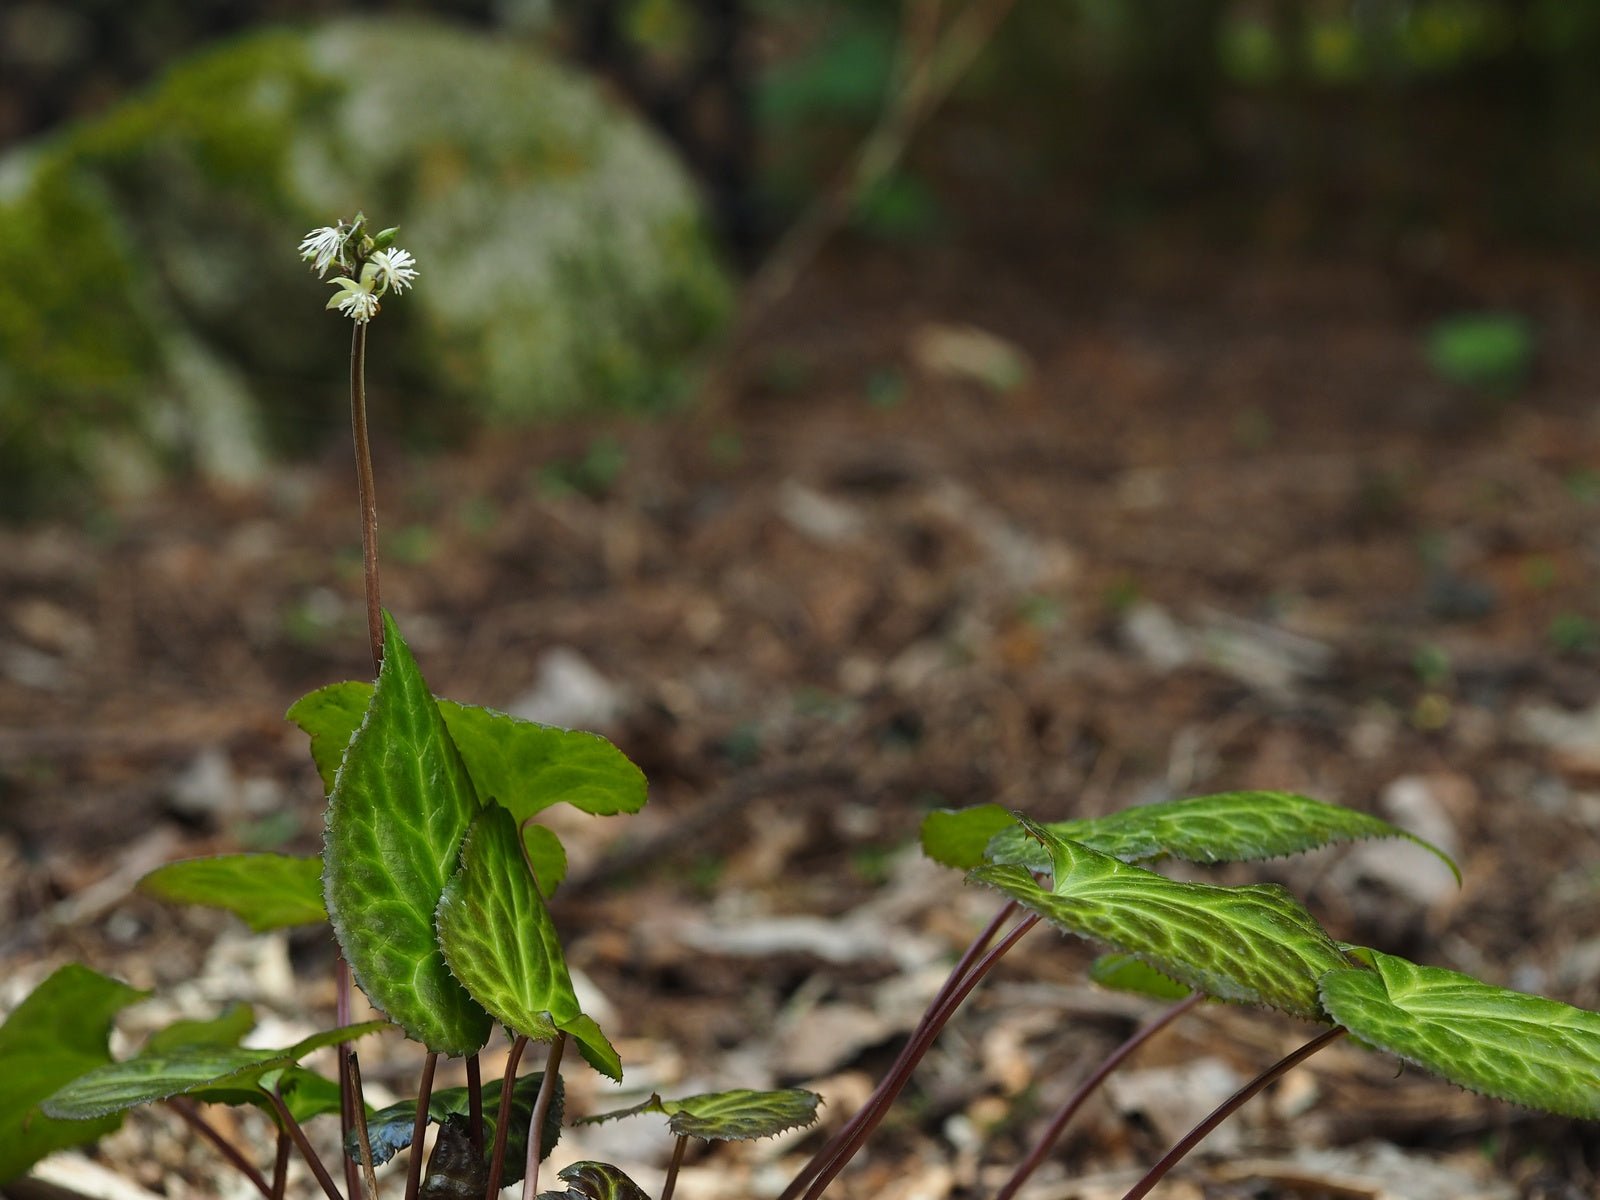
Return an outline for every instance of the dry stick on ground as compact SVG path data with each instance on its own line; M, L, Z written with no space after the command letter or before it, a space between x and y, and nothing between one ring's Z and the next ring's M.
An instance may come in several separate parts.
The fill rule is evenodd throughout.
M347 1061L350 1078L351 1095L358 1100L354 1116L355 1130L358 1136L361 1166L365 1183L365 1200L377 1200L378 1188L365 1108L364 1095L358 1056L352 1049ZM341 1154L348 1158L346 1147L341 1144Z
M1025 1160L1018 1166L1009 1180L996 1194L995 1200L1010 1200L1045 1159L1078 1109L1124 1060L1148 1040L1181 1016L1194 1008L1205 998L1202 993L1196 992L1169 1009L1155 1020L1137 1030L1110 1054L1073 1093L1051 1121Z
M469 1140L475 1154L481 1156L483 1148L483 1121L482 1088L479 1054L472 1054L467 1057L466 1064L469 1110Z

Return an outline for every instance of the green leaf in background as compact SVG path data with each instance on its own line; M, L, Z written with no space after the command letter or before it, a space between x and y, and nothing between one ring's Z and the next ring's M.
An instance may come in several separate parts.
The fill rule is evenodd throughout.
M480 808L476 793L417 665L388 613L384 613L384 663L364 721L350 743L329 799L324 857L325 900L335 933L356 980L373 1004L431 1051L460 1057L476 1052L488 1038L492 1021L448 970L434 933L433 914L458 859L462 840Z
M591 1021L579 1027L580 1010L556 929L523 856L515 822L506 808L491 804L477 816L463 846L460 865L444 889L436 917L438 940L449 968L471 996L497 1020L513 1031L544 1042L555 1038L558 1029L570 1031L584 1046L597 1036L613 1057L614 1052Z
M929 813L921 824L921 845L926 856L945 866L968 870L983 864L985 850L1000 831L1015 826L1015 819L1009 811L997 804L988 803L959 809L939 809ZM1026 843L1044 853L1030 838Z
M1201 864L1259 860L1302 852L1325 845L1373 838L1404 838L1424 847L1439 857L1461 881L1456 865L1443 851L1400 828L1369 814L1290 793L1263 791L1240 791L1130 808L1103 817L1055 822L1045 826L1058 837L1079 843L1127 862L1141 862L1169 856ZM986 858L993 863L1021 865L1040 872L1051 868L1045 848L1018 826L1000 829L990 844Z
M121 1112L141 1104L220 1088L223 1095L250 1090L269 1072L288 1067L315 1050L386 1028L387 1022L371 1021L319 1033L279 1051L211 1045L182 1046L169 1051L141 1055L91 1070L49 1095L40 1106L48 1116L82 1121Z
M120 1124L120 1115L89 1122L53 1120L38 1112L36 1106L44 1098L88 1072L111 1061L108 1044L114 1014L148 994L74 963L54 971L0 1024L0 1178L0 1184L24 1173L34 1162L57 1150L88 1142L115 1130Z
M592 1161L579 1161L557 1172L558 1177L569 1185L565 1192L549 1191L539 1193L538 1200L649 1200L648 1195L628 1176L619 1168L611 1164Z
M1435 373L1448 382L1482 392L1501 394L1512 392L1526 380L1532 361L1534 348L1533 328L1527 319L1514 313L1458 313L1440 320L1428 330L1425 343L1428 362Z
M1467 1089L1540 1110L1577 1118L1600 1119L1600 1014L1553 1000L1499 988L1450 970L1421 966L1398 957L1364 949L1357 954L1373 968L1332 971L1321 980L1322 1000L1329 1014L1361 1041L1435 1073Z
M1054 888L1042 888L1028 869L1014 864L975 868L969 878L991 885L1053 923L1133 955L1173 979L1219 999L1264 1005L1314 1020L1324 1020L1316 983L1327 971L1347 968L1351 964L1298 900L1277 884L1228 887L1175 881L1058 836L1020 815L1018 821L1045 845L1053 861Z
M1151 967L1129 954L1111 953L1100 956L1092 965L1088 973L1092 981L1108 989L1135 993L1162 1000L1180 1000L1191 994L1190 988Z
M244 919L255 932L327 921L322 892L322 862L320 858L256 853L201 857L168 864L144 876L139 885L140 890L165 900L225 909Z
M480 798L505 805L523 829L530 860L545 896L551 895L565 874L566 860L553 833L526 821L554 803L569 803L592 816L636 812L646 801L647 784L643 773L610 742L596 734L543 725L489 709L438 699L437 704ZM312 754L327 789L331 790L346 749L363 718L373 685L349 680L309 693L288 710L287 717L310 735Z
M255 1014L251 1005L242 1002L232 1004L218 1017L208 1020L178 1020L150 1035L141 1050L141 1054L163 1053L185 1047L236 1047L255 1024Z
M667 1114L671 1132L680 1136L691 1136L707 1140L745 1140L774 1136L788 1129L813 1124L822 1097L805 1089L791 1088L771 1091L738 1090L700 1094L676 1100L663 1100L655 1094L642 1103L628 1108L585 1118L579 1124L597 1123L647 1112Z
M521 1181L525 1164L528 1127L536 1097L545 1073L539 1071L519 1078L514 1085L502 1184L506 1187ZM368 1117L369 1140L376 1166L389 1161L395 1154L411 1145L417 1104L413 1098L389 1106ZM469 1115L469 1091L463 1086L432 1093L428 1109L430 1122L441 1125L451 1117ZM558 1074L542 1130L542 1157L547 1158L560 1138L564 1108L564 1084ZM486 1094L484 1117L486 1162L493 1139L499 1100L498 1088L490 1088ZM354 1129L345 1140L345 1151L352 1161L359 1161L361 1148Z

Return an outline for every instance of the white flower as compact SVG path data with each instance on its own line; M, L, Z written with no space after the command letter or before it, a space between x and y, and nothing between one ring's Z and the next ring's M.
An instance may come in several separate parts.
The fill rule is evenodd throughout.
M373 252L370 261L374 265L377 289L380 294L391 289L400 294L411 284L418 274L414 267L415 260L408 250L397 248Z
M312 231L304 238L299 247L300 256L311 263L319 278L324 277L328 267L340 253L346 239L346 231L338 227L324 227Z
M359 324L367 323L379 310L378 295L374 292L370 273L364 273L366 277L360 282L347 278L341 278L334 281L335 286L340 289L328 301L326 308L336 308Z

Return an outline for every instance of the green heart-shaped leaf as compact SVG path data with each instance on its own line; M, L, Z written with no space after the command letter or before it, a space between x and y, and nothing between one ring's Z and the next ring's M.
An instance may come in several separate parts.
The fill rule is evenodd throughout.
M1348 960L1299 901L1277 884L1228 887L1174 881L1060 837L1019 814L1018 821L1045 846L1054 867L1053 888L1042 888L1027 868L1014 865L984 866L971 872L969 878L991 885L1060 927L1126 951L1175 980L1219 999L1264 1005L1315 1020L1323 1020L1316 983L1327 971L1349 967Z
M613 1061L616 1055L593 1022L583 1019L556 929L524 858L513 817L505 808L492 804L477 816L463 846L460 865L445 887L436 916L438 940L451 971L478 1003L509 1029L537 1040L551 1041L559 1030L566 1030L593 1053L601 1045ZM616 1064L612 1077L620 1079L620 1062Z
M1373 969L1344 969L1327 973L1321 982L1322 1000L1329 1014L1361 1041L1438 1074L1467 1089L1533 1108L1572 1117L1600 1120L1600 1014L1553 1000L1500 988L1450 970L1419 965L1398 957L1364 949L1358 953Z
M488 1038L492 1021L448 970L434 934L433 914L458 859L461 842L480 807L471 782L415 662L388 613L384 613L384 662L363 723L350 743L329 798L324 857L325 900L335 933L356 980L373 1004L431 1051L460 1056L476 1052Z
M697 1137L706 1140L746 1140L774 1136L789 1129L814 1123L821 1096L803 1089L790 1089L759 1091L744 1089L694 1095L676 1100L662 1100L657 1094L632 1107L586 1118L579 1123L596 1123L648 1112L656 1112L669 1116L669 1129L676 1135Z
M996 804L989 803L956 810L938 809L928 814L921 824L921 842L924 853L930 858L943 865L969 871L985 862L985 851L994 837L1001 831L1015 826L1015 820L1010 811Z
M140 1105L177 1096L219 1088L223 1094L248 1091L269 1072L291 1066L315 1050L386 1028L386 1021L370 1021L316 1034L282 1050L245 1049L229 1046L186 1046L163 1052L144 1054L96 1068L54 1092L41 1103L42 1110L51 1117L82 1120L115 1114Z
M168 864L144 876L139 885L140 890L168 901L225 909L244 919L255 932L326 921L327 917L322 894L322 860L315 857L300 857L263 853L201 857Z
M647 1194L619 1168L611 1164L592 1161L579 1161L558 1172L558 1177L568 1183L568 1190L564 1192L549 1191L539 1193L538 1200L649 1200Z
M543 893L549 897L565 876L566 859L553 833L527 819L560 801L597 816L638 811L645 801L647 790L645 775L612 744L596 734L543 725L489 709L438 699L437 704L480 798L495 800L510 810L523 830L530 860ZM310 736L312 754L327 789L331 790L345 752L365 713L373 685L349 680L309 693L288 710L287 716Z
M512 1106L502 1178L503 1187L515 1184L523 1178L529 1121L544 1074L542 1070L519 1078L513 1086ZM369 1140L375 1164L381 1165L411 1144L415 1121L416 1103L414 1099L388 1106L368 1117ZM469 1113L469 1090L465 1087L440 1090L430 1095L429 1123L442 1124L453 1116L466 1117ZM547 1158L560 1138L564 1108L564 1085L559 1075L552 1090L552 1099L545 1118L541 1140L542 1156ZM499 1101L499 1089L491 1088L484 1107L485 1162L492 1146ZM359 1137L353 1129L345 1140L345 1153L354 1161L360 1161Z
M1334 843L1377 838L1405 838L1435 853L1461 879L1455 864L1443 851L1400 828L1369 814L1290 793L1263 791L1240 791L1130 808L1103 817L1055 822L1047 826L1057 837L1081 844L1129 863L1169 857L1202 864L1266 859L1297 853ZM1049 869L1049 859L1042 847L1019 826L996 832L985 857L991 863L1018 865L1041 871Z
M108 1044L113 1017L119 1010L149 994L76 964L69 964L56 970L19 1004L0 1028L0 1184L22 1174L36 1161L57 1150L92 1141L118 1128L121 1115L85 1122L48 1118L37 1111L38 1102L94 1069L111 1061Z
M1089 969L1089 976L1092 981L1109 989L1134 993L1162 1000L1180 1000L1191 994L1191 989L1129 954L1110 953L1098 957Z

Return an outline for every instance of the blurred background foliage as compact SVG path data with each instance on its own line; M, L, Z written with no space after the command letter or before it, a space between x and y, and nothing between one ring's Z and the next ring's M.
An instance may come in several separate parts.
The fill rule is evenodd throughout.
M953 28L973 12L993 17L970 64L963 60L950 102L898 129L903 147L846 193L844 218L857 234L914 249L953 234L999 205L1045 212L1072 235L1123 239L1176 228L1227 244L1298 248L1341 247L1425 257L1462 242L1512 239L1592 255L1600 200L1600 0L430 0L342 3L313 0L233 0L215 3L13 0L0 15L0 142L24 155L114 111L168 69L224 40L255 29L355 13L440 19L580 65L651 124L700 182L725 262L749 270L840 180L857 149L883 127L920 54L941 52L928 28ZM1491 390L1512 386L1524 370L1534 338L1513 314L1492 314L1433 332L1426 351L1441 375ZM687 395L679 362L661 364L675 381L659 395ZM632 407L653 407L653 388L629 383ZM40 237L18 225L0 240ZM17 512L37 496L5 500Z

